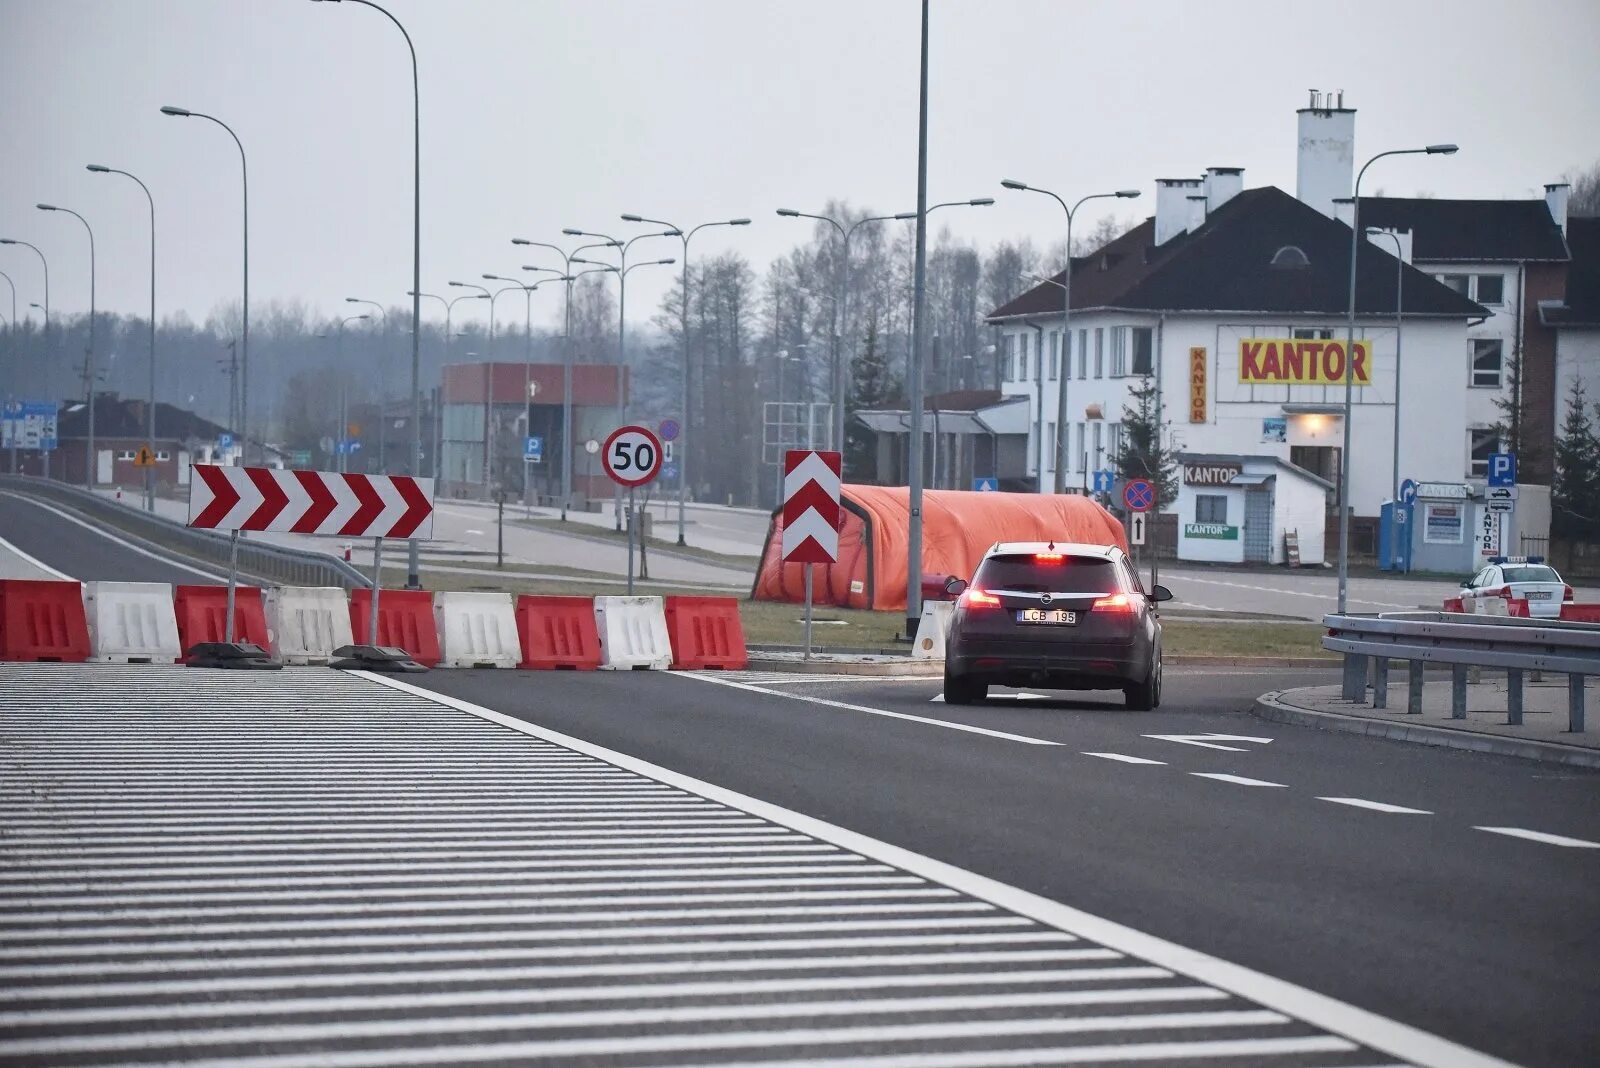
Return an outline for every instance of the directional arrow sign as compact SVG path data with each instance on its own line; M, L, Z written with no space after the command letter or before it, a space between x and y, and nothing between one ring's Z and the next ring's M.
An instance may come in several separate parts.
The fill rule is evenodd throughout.
M189 526L203 529L265 531L345 537L431 538L433 507L433 479L402 476L382 476L195 464L190 496Z
M1266 745L1274 740L1267 737L1241 736L1226 734L1208 733L1193 735L1175 735L1149 734L1144 737L1219 750L1242 752L1250 750L1237 746L1218 744L1222 742L1251 742Z
M838 529L842 458L838 451L788 450L785 454L784 499L782 514L781 548L784 561L792 563L835 563L838 556Z

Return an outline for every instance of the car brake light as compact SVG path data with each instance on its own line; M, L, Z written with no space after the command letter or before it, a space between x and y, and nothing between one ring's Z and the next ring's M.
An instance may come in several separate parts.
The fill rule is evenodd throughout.
M1064 559L1064 554L1049 552L1037 553L1033 556L1036 562L1049 563L1061 563Z
M1136 605L1134 601L1128 594L1120 592L1108 596L1099 598L1093 602L1092 609L1097 610L1119 612L1131 612L1136 610Z
M1563 600L1567 602L1575 601L1575 592L1573 587L1565 584Z
M999 597L976 588L969 588L958 598L958 606L971 608L982 607L999 607L1001 603Z

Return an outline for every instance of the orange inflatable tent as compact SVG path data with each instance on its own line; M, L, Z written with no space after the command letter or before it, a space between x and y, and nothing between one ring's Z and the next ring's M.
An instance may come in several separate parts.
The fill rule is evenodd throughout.
M1053 541L1128 546L1122 522L1088 496L930 490L924 492L923 574L949 574L969 580L984 552L999 541ZM814 599L817 604L880 610L905 609L910 496L907 487L843 485L838 563L814 567ZM753 600L803 602L804 565L783 563L781 556L781 510L773 514L752 593Z

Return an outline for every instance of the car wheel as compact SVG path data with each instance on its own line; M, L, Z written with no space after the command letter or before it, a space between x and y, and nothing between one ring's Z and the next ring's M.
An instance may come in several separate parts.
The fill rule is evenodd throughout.
M944 680L943 691L945 704L968 705L986 699L988 686L986 684L946 674Z
M1159 655L1154 660L1145 678L1140 682L1124 687L1125 705L1130 711L1150 711L1159 706L1161 693L1161 669Z

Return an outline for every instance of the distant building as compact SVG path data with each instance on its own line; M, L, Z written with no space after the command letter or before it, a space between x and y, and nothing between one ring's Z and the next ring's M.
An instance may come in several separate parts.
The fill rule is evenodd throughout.
M1574 382L1582 382L1591 403L1600 402L1600 217L1569 219L1567 240L1572 256L1564 292L1560 297L1540 301L1538 307L1541 324L1555 334L1554 396L1556 407L1555 421L1557 434Z
M238 436L227 428L184 409L160 402L156 403L155 438L151 443L156 461L154 469L158 489L169 491L189 483L191 463L234 463L239 454ZM148 442L147 401L122 397L109 391L95 395L95 485L130 489L143 488L146 469L134 465L138 450ZM50 478L83 485L88 444L89 405L82 400L63 402L58 419L58 447L49 458ZM27 474L43 475L45 464L43 453L20 453L20 469ZM267 450L269 464L282 461L275 451ZM252 447L252 461L258 461L258 447ZM224 435L234 439L228 446L223 446Z
M1025 492L1033 487L1028 480L1028 406L1022 397L1008 397L994 390L964 390L928 395L925 399L923 422L925 486L937 489L973 489L979 480L996 480L995 490ZM860 475L858 481L881 485L904 485L908 483L910 419L906 408L854 412L852 418L857 427L873 435L872 468Z

